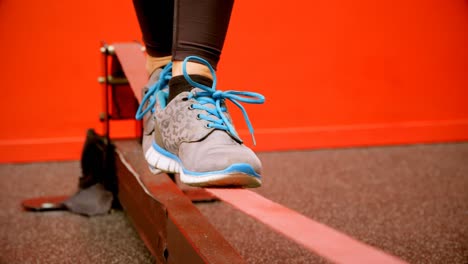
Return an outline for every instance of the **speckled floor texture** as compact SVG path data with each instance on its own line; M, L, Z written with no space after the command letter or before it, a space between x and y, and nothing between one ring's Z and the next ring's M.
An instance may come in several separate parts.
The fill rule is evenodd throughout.
M272 153L261 153L260 157L264 167L264 184L257 192L269 199L284 205L320 222L343 232L359 240L397 256L411 263L468 263L468 144L448 144L420 145L394 147L382 147ZM230 215L233 210L226 205L199 205L201 210L225 236L251 263L282 263L286 258L288 263L307 263L305 252L284 241L278 243L277 236L265 233L263 227L252 221L240 221L241 216L234 214L234 219L223 215ZM309 263L322 262L314 258ZM262 246L253 246L259 242ZM263 254L267 251L273 255Z
M108 215L89 218L66 212L48 212L44 213L26 212L22 210L21 203L22 199L41 196L71 194L76 190L80 170L78 162L61 162L59 163L44 163L9 165L0 165L0 263L89 263L154 263L153 259L136 232L123 212L117 211Z
M399 257L411 263L468 263L468 143L444 144L284 152L259 154L264 166L264 185L255 191L270 199L362 241ZM79 162L63 162L14 165L0 165L0 222L0 263L152 263L153 260L123 213L117 212L106 216L87 218L62 212L40 214L23 212L20 206L21 199L37 196L73 193L79 173ZM197 204L200 210L239 252L248 263L328 263L321 258L305 250L229 206L222 203Z

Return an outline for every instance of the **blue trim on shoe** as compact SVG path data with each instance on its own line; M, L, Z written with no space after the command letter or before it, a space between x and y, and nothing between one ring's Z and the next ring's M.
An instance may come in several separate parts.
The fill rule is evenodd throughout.
M159 153L178 162L182 169L185 175L196 176L200 177L219 174L226 174L243 173L252 176L256 178L261 179L261 175L255 172L255 171L251 165L246 163L238 163L234 164L223 170L206 172L198 172L190 171L184 168L180 159L175 155L159 146L154 140L152 143L152 147Z

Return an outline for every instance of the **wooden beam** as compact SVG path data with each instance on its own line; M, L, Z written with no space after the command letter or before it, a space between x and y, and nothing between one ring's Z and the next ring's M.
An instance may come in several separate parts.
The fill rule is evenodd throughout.
M118 195L122 205L147 247L159 263L244 263L241 257L229 243L215 229L193 204L190 200L166 174L153 175L148 169L146 162L142 156L141 145L135 140L115 141L116 168L119 188Z

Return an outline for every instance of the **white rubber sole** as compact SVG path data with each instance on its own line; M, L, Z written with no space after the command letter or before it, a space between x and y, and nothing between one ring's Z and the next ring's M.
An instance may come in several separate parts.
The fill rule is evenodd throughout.
M186 175L181 171L180 176L181 181L186 184L191 186L202 187L238 187L255 188L261 186L261 180L257 178L247 174L242 173L224 174L214 174L207 176L195 176L197 177Z
M240 187L253 188L261 186L261 179L242 172L215 174L211 173L204 175L197 175L195 176L185 173L181 165L178 161L161 154L152 147L150 147L145 154L145 157L150 166L150 170L155 174L163 172L172 173L179 173L181 182L190 186L203 187Z

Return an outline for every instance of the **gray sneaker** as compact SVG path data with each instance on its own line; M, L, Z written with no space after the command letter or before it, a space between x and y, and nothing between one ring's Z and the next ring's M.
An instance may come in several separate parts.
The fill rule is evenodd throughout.
M168 90L160 89L154 93L154 108L153 123L154 130L148 130L145 135L152 134L151 145L148 138L144 143L145 158L153 169L180 174L180 178L183 183L194 186L211 187L217 186L242 187L259 187L261 183L261 164L254 152L243 144L233 126L225 105L225 99L230 100L241 109L252 133L253 131L244 108L240 104L240 102L255 103L263 103L264 99L262 95L256 93L235 91L222 91L216 90L216 74L207 61L200 58L191 56L184 61L183 66L190 60L205 64L210 68L213 78L213 87L208 87L191 80L183 69L186 80L195 88L188 92L182 92L168 103Z

